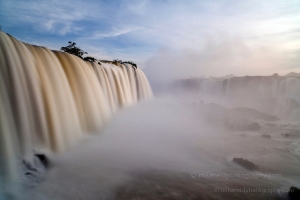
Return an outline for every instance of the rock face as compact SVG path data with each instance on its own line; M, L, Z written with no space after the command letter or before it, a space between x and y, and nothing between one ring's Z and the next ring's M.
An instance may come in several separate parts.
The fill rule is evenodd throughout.
M234 162L245 168L249 170L258 170L259 168L258 166L251 162L245 159L241 158L234 158L233 161Z
M291 200L299 200L300 198L300 189L293 186L290 188L290 190L288 194L290 199Z

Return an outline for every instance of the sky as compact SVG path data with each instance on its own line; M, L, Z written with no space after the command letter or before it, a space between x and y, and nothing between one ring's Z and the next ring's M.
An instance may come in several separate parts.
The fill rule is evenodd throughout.
M205 1L197 0L88 0L84 1L74 0L25 0L0 0L0 24L3 31L12 35L23 42L47 47L51 49L58 50L70 41L76 42L77 46L89 53L88 56L93 56L98 59L104 59L111 60L116 59L133 61L144 71L151 81L157 82L179 78L221 76L232 74L237 76L252 75L270 75L277 73L284 75L289 72L300 72L300 1L296 0L285 1L281 0L209 0Z

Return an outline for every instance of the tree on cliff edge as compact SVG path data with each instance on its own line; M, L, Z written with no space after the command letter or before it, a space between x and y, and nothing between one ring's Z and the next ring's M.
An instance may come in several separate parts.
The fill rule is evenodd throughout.
M69 44L70 45L63 47L62 46L60 50L74 55L80 57L82 59L83 59L83 55L88 53L84 51L78 47L76 47L76 43L71 41L68 42Z

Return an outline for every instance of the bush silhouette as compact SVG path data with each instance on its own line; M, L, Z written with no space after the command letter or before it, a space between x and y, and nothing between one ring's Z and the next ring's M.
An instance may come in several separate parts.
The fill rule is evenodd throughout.
M67 42L70 44L64 47L60 47L62 48L60 50L74 55L80 57L82 59L83 59L83 55L88 53L84 51L78 47L76 47L76 43L71 41Z

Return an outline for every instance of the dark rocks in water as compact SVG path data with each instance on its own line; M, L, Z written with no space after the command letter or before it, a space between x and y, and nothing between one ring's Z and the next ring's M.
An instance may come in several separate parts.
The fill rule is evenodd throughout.
M251 131L258 131L262 128L261 127L257 122L253 122L249 124L246 128L246 130Z
M49 167L49 161L46 155L44 154L34 154L34 155L33 159L29 161L27 160L23 160L23 171L24 179L23 179L21 184L25 186L26 187L35 187L36 185L37 184L43 180L45 176L47 167Z
M285 134L280 134L287 138L288 137L291 135L287 133Z
M226 128L231 131L259 131L261 129L261 125L260 127L259 123L250 121L249 119L243 118L241 119L229 120L224 122L223 125Z
M49 163L48 159L45 154L35 154L35 155L41 162L45 168L48 168L49 167Z
M264 138L271 139L271 136L267 134L260 135Z
M34 168L30 162L23 160L23 166L27 169L25 170L35 171L36 173L37 169L35 168Z
M241 158L234 158L233 161L234 162L245 168L249 170L258 170L259 168L258 166L251 162L245 159Z
M32 162L24 160L21 162L23 163L24 171L26 171L25 175L36 176L40 176L38 175L42 173L43 169L41 168L48 168L49 166L49 162L45 154L34 154L34 155L36 158L34 162ZM38 162L40 163L37 163Z
M284 135L282 136L287 137L299 138L300 134L300 131L295 129L287 129L287 132L280 135Z
M268 121L275 121L279 120L279 118L273 115L271 115L258 111L257 110L252 108L251 108L240 107L232 109L232 110L236 116L243 116L250 119L250 118L263 120Z
M272 123L267 123L264 125L271 127L277 127L277 125Z
M28 171L24 174L27 176L33 176L33 174L37 173L37 169L28 161L23 160L23 166L25 167L25 171Z
M290 199L291 200L299 200L300 198L300 189L296 187L292 186L290 189L289 193L288 194L288 195Z
M32 175L30 176L34 175L30 172L26 172L25 175Z
M223 126L227 129L231 131L237 131L237 128L232 124L230 124L230 123L226 121L226 122L223 123Z

